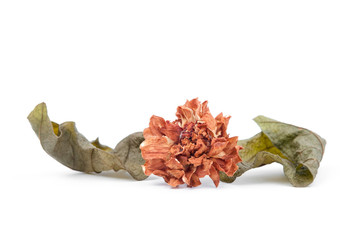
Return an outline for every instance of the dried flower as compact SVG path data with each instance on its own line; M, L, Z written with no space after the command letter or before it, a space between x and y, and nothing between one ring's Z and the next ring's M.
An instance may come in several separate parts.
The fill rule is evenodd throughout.
M237 152L243 147L237 145L238 136L230 138L226 132L230 116L226 117L221 113L215 118L211 115L206 101L202 103L196 98L178 107L176 115L178 119L172 122L163 120L165 119L153 115L150 120L149 127L145 129L143 133L145 140L140 146L143 158L145 159L144 170L146 175L152 174L163 177L166 182L173 187L186 183L189 186L195 187L201 184L200 179L208 174L217 187L219 183L219 171L225 172L228 176L232 176L238 168L237 163L242 161Z

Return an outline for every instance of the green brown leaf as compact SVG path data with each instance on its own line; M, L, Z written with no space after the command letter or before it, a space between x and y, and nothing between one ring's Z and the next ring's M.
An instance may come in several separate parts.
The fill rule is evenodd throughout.
M315 133L309 130L289 124L280 122L263 116L257 116L254 120L260 127L262 132L249 139L239 141L238 144L245 148L239 152L243 161L238 164L239 168L232 178L221 172L221 180L225 182L233 182L238 177L248 170L266 165L275 162L282 164L284 169L284 173L292 185L298 187L302 187L307 186L312 183L316 176L325 149L326 141Z
M65 122L60 125L51 121L48 116L46 104L42 103L35 107L33 111L29 114L28 119L34 131L37 135L44 150L55 159L62 164L74 170L88 173L93 172L99 173L103 171L113 170L117 171L121 169L127 170L136 180L141 180L147 177L141 170L141 165L145 163L140 154L139 146L144 139L141 132L132 134L121 141L114 150L107 146L100 144L99 139L90 142L81 134L77 130L74 122Z
M143 171L142 166L145 162L141 155L141 151L139 147L144 140L143 133L141 132L137 132L130 135L117 144L116 148L112 152L119 158L122 165L131 175L131 176L137 180L142 180L148 177Z

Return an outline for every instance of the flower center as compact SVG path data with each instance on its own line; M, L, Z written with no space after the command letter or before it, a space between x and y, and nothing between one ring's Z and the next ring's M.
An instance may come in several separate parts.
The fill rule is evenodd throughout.
M212 138L208 131L206 123L196 122L198 123L189 123L185 125L179 137L179 142L178 146L180 146L182 150L182 156L190 157L193 156L198 157L204 153L206 153L210 150Z
M179 143L180 141L181 145L185 145L183 144L182 143L185 138L186 139L191 140L193 136L194 130L195 123L194 125L194 123L190 123L186 125L180 134L179 139Z

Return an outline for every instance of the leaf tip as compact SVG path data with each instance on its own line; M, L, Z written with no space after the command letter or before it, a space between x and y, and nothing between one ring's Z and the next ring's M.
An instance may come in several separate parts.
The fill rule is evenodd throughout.
M34 116L35 115L36 115L43 112L45 110L46 112L47 108L46 103L44 102L42 102L37 105L35 107L30 113L27 118L30 121Z
M266 121L274 121L276 120L267 117L263 115L259 115L256 117L252 119L257 123L258 123Z

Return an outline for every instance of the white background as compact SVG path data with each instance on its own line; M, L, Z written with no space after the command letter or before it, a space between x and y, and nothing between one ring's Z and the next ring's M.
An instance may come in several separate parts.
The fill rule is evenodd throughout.
M361 1L289 1L173 1L139 0L123 1L31 1L1 0L0 5L0 50L1 108L0 239L271 239L361 239L359 228L361 210L360 185L360 88L357 84L361 79ZM327 140L326 151L314 183L307 188L294 188L287 182L280 165L275 164L249 171L232 184L221 183L216 189L209 178L202 179L203 184L196 188L180 187L174 190L154 175L141 182L134 181L127 173L82 174L68 169L54 160L43 151L26 118L35 105L43 101L47 103L50 119L56 122L75 121L79 130L91 141L99 136L102 143L113 147L128 134L145 129L152 114L174 121L177 106L194 97L208 101L213 116L221 112L232 116L228 132L244 140L260 131L252 119L259 114L311 129Z

